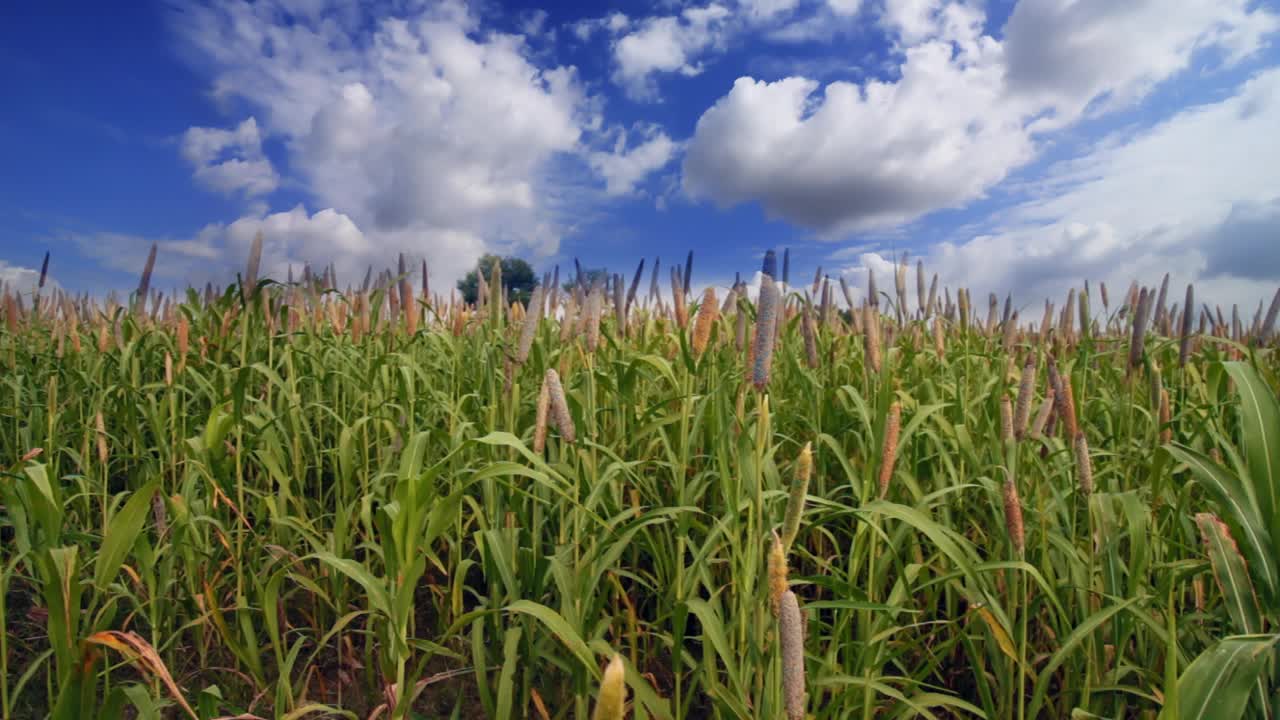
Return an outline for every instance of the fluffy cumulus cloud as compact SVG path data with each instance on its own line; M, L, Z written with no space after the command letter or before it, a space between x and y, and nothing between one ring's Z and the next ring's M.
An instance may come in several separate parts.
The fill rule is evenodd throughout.
M444 230L421 234L376 239L363 232L349 216L330 208L310 213L300 205L285 211L247 215L229 223L210 223L188 238L154 238L118 233L75 234L70 237L82 254L98 261L102 266L130 274L139 272L154 242L158 247L155 275L158 285L211 282L222 283L242 268L254 238L261 231L264 241L261 268L264 276L284 279L291 270L296 277L308 264L318 271L332 265L339 274L339 282L355 284L362 278L367 263L388 260L380 255L384 243L399 247L426 246L438 251L439 263L432 274L451 279L469 270L469 263L486 249L481 237L461 231Z
M264 275L283 279L291 266L297 273L309 260L310 250L320 243L328 249L330 262L339 267L351 267L353 262L367 258L372 248L369 240L349 217L332 209L326 209L310 214L299 205L292 210L259 216L243 217L227 225L215 224L206 226L195 239L206 246L225 248L227 257L246 258L254 238L260 231L264 239L261 269Z
M821 89L816 81L795 77L769 82L740 77L729 94L701 117L684 162L684 184L688 193L726 205L758 199L770 213L805 226L832 232L904 222L931 209L959 204L979 195L1032 155L1032 146L1012 113L991 112L1000 92L1001 68L987 56L1000 54L999 46L989 40L975 44L968 59L957 61L947 43L930 43L912 49L900 81L857 84L836 81Z
M799 4L799 0L740 0L739 5L751 20L761 20L770 19L778 15L793 11Z
M852 16L858 13L862 5L862 0L827 0L826 4L829 9L837 15L845 17Z
M399 251L425 256L440 273L467 265L488 248L544 254L556 250L563 225L552 173L557 157L578 151L584 130L599 122L573 67L538 65L523 36L485 30L462 3L436 3L407 13L373 16L351 4L309 3L305 12L282 0L257 2L194 3L177 14L176 25L200 64L211 75L214 95L249 105L269 135L280 137L287 150L290 167L317 207L328 208L309 216L299 210L269 216L265 230L285 232L280 254L298 262L336 257L353 269L367 262L385 263ZM211 168L231 141L219 131L193 128L185 138L203 167ZM249 120L232 134L239 140L257 139L257 124ZM259 220L248 218L227 228L230 237Z
M940 38L945 40L962 42L976 37L981 33L984 17L980 7L962 2L952 2L948 0L886 0L881 16L881 23L900 46L911 47L927 40Z
M267 272L331 264L352 281L401 252L428 259L440 288L489 250L547 257L602 208L640 202L660 182L659 207L680 190L705 211L750 203L825 240L858 238L825 260L844 269L869 264L889 280L884 237L905 244L915 221L941 209L967 207L1003 188L994 217L967 216L970 227L931 227L944 241L919 253L953 286L1015 291L1021 298L1055 297L1084 278L1127 286L1132 275L1152 282L1168 268L1229 304L1280 280L1280 144L1280 72L1247 65L1280 31L1275 5L1255 0L1016 0L1002 25L987 16L985 0L706 0L661 4L652 16L613 14L574 20L534 10L498 19L493 5L461 1L348 3L335 0L181 0L171 5L179 43L229 117L225 127L191 127L178 147L200 186L247 201L243 218L210 224L190 237L163 239L158 274L179 281L239 267L253 235L263 231ZM83 252L130 273L140 267L151 239L103 234L76 236ZM741 58L745 47L753 72L700 98L668 93L713 63ZM1180 109L1143 100L1174 77L1214 102ZM1064 136L1084 154L1022 172L1015 189L1007 179ZM694 130L651 121L682 116L654 102L696 103ZM605 53L582 77L560 51ZM285 183L304 203L290 209L268 205ZM1127 126L1091 121L1123 109ZM1249 81L1211 96L1207 88L1236 82L1251 71ZM1114 134L1094 143L1088 135L1105 126Z
M263 152L261 135L255 118L250 117L232 130L203 127L191 127L182 136L180 146L181 155L192 166L196 181L208 188L229 194L241 192L246 196L266 195L278 188L279 178L274 168Z
M1051 127L1073 121L1092 102L1101 101L1110 106L1134 102L1161 81L1189 67L1196 50L1214 50L1225 55L1226 62L1237 61L1257 51L1265 35L1279 28L1277 15L1250 0L1181 0L1174 5L1156 0L1133 2L1109 2L1105 0L1024 0L1016 5L1005 29L1009 88L1011 94L1027 101L1033 110L1047 115L1039 120L1040 127Z
M753 66L758 68L772 64L786 64L796 68L833 67L841 66L848 68L857 64L853 56L846 52L837 52L824 56L811 54L812 48L828 46L838 35L851 39L861 36L860 24L864 17L861 12L864 6L863 0L823 0L799 4L794 11L758 19L748 24L749 28L760 31L765 40L772 44L790 45L808 58L768 55L755 61Z
M40 270L12 264L0 259L0 288L25 296L37 288L40 278ZM51 287L52 278L46 278L46 287Z
M1280 284L1280 148L1271 139L1280 123L1280 69L1258 73L1223 101L1186 109L1145 132L1107 137L1082 157L1056 164L1032 190L1035 197L1000 214L996 230L968 239L941 243L928 250L924 262L953 287L966 284L978 293L1010 291L1025 304L1050 296L1060 303L1068 288L1089 279L1122 291L1135 279L1152 286L1167 271L1180 292L1187 282L1196 282L1198 298L1227 307L1236 303L1249 310ZM861 259L883 264L881 256L869 253Z
M696 76L717 53L751 40L754 33L775 42L791 43L830 38L835 28L855 16L861 7L861 0L724 0L703 5L690 5L675 14L630 18L620 13L579 21L571 28L584 41L601 30L610 36L614 68L613 79L633 100L656 101L662 99L657 84L664 75Z
M611 151L594 151L587 157L592 168L606 183L606 192L610 195L626 195L632 193L643 179L666 166L674 157L678 147L666 133L655 127L649 127L640 132L641 140L629 148L627 133L620 133Z
M589 40L598 33L602 32L613 35L621 33L631 25L631 19L622 12L614 12L606 16L595 18L586 18L576 21L570 25L570 30L578 40L584 42Z
M615 42L613 48L616 69L614 79L636 99L653 99L656 92L653 76L660 73L677 73L685 75L697 75L702 69L698 59L703 52L721 42L732 14L724 5L712 4L685 8L679 15L650 17L639 22Z
M1034 156L1038 140L1047 132L1078 120L1089 108L1132 101L1189 65L1193 52L1214 51L1227 64L1251 55L1276 22L1274 13L1243 0L1188 0L1173 8L1158 0L1114 4L1097 0L1020 0L1000 38L989 33L980 3L945 0L887 0L878 16L901 58L895 76L858 83L836 81L825 85L799 76L770 81L743 77L700 118L685 157L683 183L688 194L725 206L758 200L770 214L836 237L850 231L898 225L940 208L959 207L981 196Z

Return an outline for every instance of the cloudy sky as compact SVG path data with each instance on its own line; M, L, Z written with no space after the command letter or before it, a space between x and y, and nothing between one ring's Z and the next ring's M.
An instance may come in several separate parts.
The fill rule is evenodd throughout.
M627 273L642 256L668 263L696 251L694 284L723 284L757 269L765 249L790 247L797 277L888 267L885 258L907 251L953 286L1012 292L1026 305L1088 279L1126 288L1132 277L1153 285L1167 271L1178 284L1195 279L1201 295L1250 310L1280 282L1280 6L1253 0L727 0L543 4L482 1L185 0L82 4L51 0L0 9L0 75L6 99L0 109L0 279L27 285L46 250L58 283L93 292L132 286L151 242L159 242L159 284L229 280L259 229L266 237L266 269L332 264L349 283L405 252L429 261L434 287L447 287L485 251L520 254L541 270L573 262Z

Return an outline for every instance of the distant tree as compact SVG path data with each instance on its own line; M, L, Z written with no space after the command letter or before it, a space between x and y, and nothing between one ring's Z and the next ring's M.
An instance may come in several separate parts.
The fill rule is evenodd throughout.
M520 258L509 256L503 258L490 254L486 254L478 260L476 267L458 281L457 287L466 303L476 303L479 285L477 273L483 272L487 280L491 274L494 261L499 260L501 268L502 284L506 288L508 300L527 304L533 288L537 285L537 277L529 263Z
M606 268L583 269L583 284L589 290L597 280L602 284L608 279L608 272ZM577 286L577 277L572 277L561 284L564 291L571 292Z

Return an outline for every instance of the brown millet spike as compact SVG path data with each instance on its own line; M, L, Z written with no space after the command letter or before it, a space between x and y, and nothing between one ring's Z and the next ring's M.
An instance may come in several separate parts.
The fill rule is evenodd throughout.
M895 464L900 428L901 404L895 400L890 407L886 419L878 480L879 497L883 498L887 495Z

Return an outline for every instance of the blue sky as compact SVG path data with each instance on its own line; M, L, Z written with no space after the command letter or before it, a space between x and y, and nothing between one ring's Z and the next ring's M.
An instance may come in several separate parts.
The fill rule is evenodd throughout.
M1089 279L1127 287L1131 279L1154 285L1166 271L1220 302L1253 305L1280 281L1280 10L1253 0L747 0L581 3L280 0L103 4L49 0L0 10L0 76L8 97L0 111L0 279L24 290L47 250L54 279L64 287L98 293L131 287L151 242L159 242L158 282L168 286L231 278L255 232L264 232L268 270L334 263L341 277L356 283L367 265L389 266L400 251L429 261L434 287L446 287L484 251L516 253L544 269L580 258L584 265L629 273L641 256L671 262L695 250L695 284L723 284L757 269L764 249L791 247L795 276L808 279L817 266L861 285L866 265L886 274L895 252L922 259L948 285L1016 294L1027 305Z

